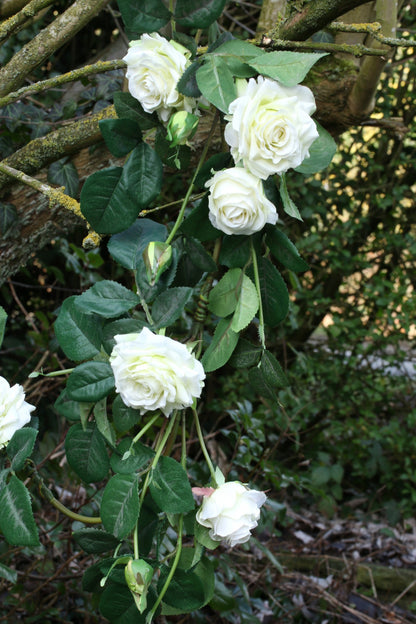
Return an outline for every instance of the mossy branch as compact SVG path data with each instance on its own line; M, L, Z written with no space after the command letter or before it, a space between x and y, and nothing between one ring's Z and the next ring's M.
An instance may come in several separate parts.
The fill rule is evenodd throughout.
M30 175L62 157L72 155L83 149L99 142L102 138L98 123L101 119L116 118L115 106L109 106L97 113L63 127L42 137L35 139L5 159L0 163L14 168ZM5 187L10 180L9 176L0 173L0 190Z
M55 0L32 0L16 14L11 17L0 24L0 43L16 32L21 29L28 19L33 18L38 12L52 4Z
M21 8L28 4L30 0L0 0L0 18L6 18L16 13L21 10Z
M280 39L293 40L299 41L304 40L323 28L331 22L347 12L361 5L366 4L367 0L311 0L299 11L282 23L276 36Z
M69 40L91 20L111 0L76 0L64 13L60 15L22 48L12 58L0 71L0 97L4 96L20 87L24 82L27 75L47 59L58 49Z
M55 88L63 84L75 81L87 76L117 69L125 68L125 61L118 59L107 61L100 61L94 64L85 66L46 80L37 82L26 87L23 87L18 90L0 98L0 108L10 103L20 99L43 91L51 88Z
M58 204L70 211L85 221L87 221L81 211L79 202L66 194L60 189L54 188L36 179L29 176L23 172L13 168L3 163L0 163L0 172L11 177L20 182L38 191L48 198L51 204ZM92 248L98 245L100 241L100 236L95 232L91 230L83 243L84 247Z
M369 33L373 38L381 43L394 47L412 47L416 46L416 40L411 39L387 37L381 33L382 26L379 22L348 24L341 22L333 22L326 28L330 31L341 32Z
M361 44L339 44L327 42L301 41L280 39L273 36L263 35L261 42L261 46L268 49L277 50L324 51L331 53L339 53L350 54L358 57L365 56L384 56L389 53L389 49L371 48L367 47Z

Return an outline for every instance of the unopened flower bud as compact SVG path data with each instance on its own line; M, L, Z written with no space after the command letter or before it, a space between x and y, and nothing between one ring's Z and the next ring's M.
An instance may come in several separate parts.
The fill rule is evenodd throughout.
M170 245L163 242L150 242L143 253L143 257L146 269L147 278L151 286L155 285L164 271L168 269L172 260L172 248Z
M127 585L132 593L137 607L140 613L143 613L147 605L147 591L153 576L153 569L145 560L130 560L125 568L125 577Z
M194 136L199 122L199 117L186 111L178 111L171 116L167 128L167 138L170 142L170 146L173 147L184 144Z

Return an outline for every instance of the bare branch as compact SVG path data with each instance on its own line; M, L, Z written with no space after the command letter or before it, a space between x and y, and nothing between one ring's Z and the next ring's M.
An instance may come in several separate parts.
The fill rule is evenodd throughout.
M22 28L29 18L34 17L38 12L52 4L55 0L33 0L15 15L4 22L0 26L0 42L3 41Z
M86 25L110 0L76 0L64 13L60 15L37 35L34 39L30 41L18 52L13 57L0 71L0 97L6 95L21 86L29 73L44 62L47 58Z

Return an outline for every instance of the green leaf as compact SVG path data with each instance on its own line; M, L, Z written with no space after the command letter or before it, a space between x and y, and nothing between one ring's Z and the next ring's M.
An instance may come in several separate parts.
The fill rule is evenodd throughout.
M135 0L118 0L118 5L127 30L136 33L153 33L164 27L170 19L171 14L161 0L140 0L140 3Z
M17 571L12 569L5 565L1 563L0 564L0 577L13 584L17 583Z
M52 163L49 167L47 176L48 182L64 188L66 194L73 198L77 197L79 186L79 178L77 170L74 164L66 157Z
M54 408L58 414L66 418L71 421L80 420L80 404L78 401L74 401L68 397L66 388L65 387L56 400L54 404Z
M301 221L303 220L297 207L290 197L287 188L285 174L281 174L281 181L279 190L283 205L284 210L288 215Z
M216 548L220 545L219 541L212 540L209 535L210 529L202 525L195 521L194 530L194 534L195 540L205 548L212 550Z
M178 92L186 96L191 97L197 98L202 95L197 83L196 78L196 73L199 68L201 64L199 60L194 62L185 70L177 84L177 88Z
M126 155L134 149L142 139L141 136L141 132L136 122L130 119L107 119L99 121L99 128L106 144L112 154L117 157L122 157Z
M116 112L119 118L126 119L133 121L138 125L141 130L149 130L159 125L160 123L156 114L146 113L139 102L128 92L115 92L113 98Z
M331 134L315 121L316 126L319 134L318 138L314 141L309 149L310 156L301 163L302 164L294 170L305 175L313 174L322 170L329 166L333 157L337 150L337 145Z
M140 614L134 601L133 595L127 586L108 581L100 597L99 607L101 615L113 624L145 624L145 614Z
M152 449L138 441L131 447L132 439L126 438L121 441L116 450L111 457L110 462L112 470L117 473L127 474L131 474L139 470L145 465L154 457L155 453ZM128 456L125 457L126 452Z
M216 239L222 234L215 228L214 228L209 220L208 213L208 195L206 195L197 207L194 208L185 220L181 223L180 231L186 235L194 237L203 242Z
M88 527L74 532L72 536L76 543L87 553L96 554L107 552L110 550L114 550L119 544L119 540L112 535L102 530Z
M16 208L13 204L0 202L0 236L5 237L7 233L13 226L18 220L18 216Z
M174 607L184 613L194 611L201 608L205 603L205 594L203 582L191 571L188 571L178 568L175 573L164 596L164 603ZM167 579L170 569L165 565L161 567L161 573L158 584L158 592L161 591Z
M121 395L117 395L113 403L112 410L114 426L119 432L123 433L131 429L135 425L140 423L141 419L140 411L129 407L124 404L120 396Z
M16 431L13 435L7 446L7 454L11 461L11 469L14 471L19 471L24 467L25 461L31 454L33 450L37 434L38 433L36 429L29 427L24 427Z
M247 275L243 275L243 279L236 308L232 320L231 329L236 332L239 332L245 328L252 320L256 314L259 307L259 301L256 288L254 284Z
M229 152L222 152L224 153L215 154L205 161L200 170L195 180L195 187L201 188L205 189L205 183L213 177L213 171L216 172L226 168L230 166L231 162L231 156ZM218 232L216 229L217 235L218 237ZM208 202L207 207L208 209Z
M1 346L3 341L5 330L8 315L2 306L0 306L0 348Z
M81 210L87 220L96 231L101 234L114 234L128 228L136 219L140 211L146 208L158 195L162 185L163 165L156 153L150 146L142 141L131 153L123 168L114 167L95 172L87 178L81 192Z
M176 22L182 26L193 28L203 29L207 28L221 15L227 0L200 0L196 3L195 0L177 0L174 15Z
M115 383L113 372L111 366L108 362L100 361L90 361L83 363L76 367L70 375L67 382L67 397L75 401L86 402L96 402L108 395L114 388Z
M250 237L248 236L234 235L236 236L226 236L223 241L221 248L219 259L219 263L228 267L244 267L247 263L250 257L251 253Z
M155 241L159 241L164 242L167 237L167 230L165 226L148 219L143 218L138 220L126 230L118 234L113 235L108 242L108 249L113 258L124 267L128 269L135 270L142 259L142 254L150 242Z
M172 250L172 259L169 268L163 272L155 284L151 285L149 283L145 262L141 261L138 265L136 272L136 280L137 286L146 302L151 302L163 291L169 287L173 281L175 277L178 265L179 257L179 253L177 248L173 245Z
M325 466L320 466L313 469L311 473L311 479L312 483L316 486L320 486L326 484L330 480L331 476L330 468Z
M231 327L232 320L228 318L229 319L221 319L217 326L211 343L205 353L202 359L202 362L205 372L211 372L225 365L230 358L238 342L239 334L233 331Z
M269 77L280 82L287 87L291 87L303 81L305 77L313 65L321 58L329 53L302 53L290 51L273 51L249 63L258 73Z
M273 354L269 351L265 350L262 355L260 365L260 369L266 381L270 386L274 388L278 388L283 387L288 385L288 381L286 376L281 366Z
M277 402L277 397L274 388L269 384L264 375L262 371L259 367L255 367L248 370L249 377L249 382L252 387L255 391L257 395L265 399L268 399L274 402Z
M267 228L266 239L266 243L274 257L286 267L295 272L302 272L308 270L309 268L308 264L302 259L296 247L284 233L275 227Z
M207 252L201 243L195 238L189 237L184 243L186 251L192 259L192 261L197 267L201 269L205 272L213 272L217 270L217 266L211 255Z
M220 57L216 56L210 56L196 72L196 78L198 86L204 97L221 111L227 113L231 102L237 98L237 93L232 74L224 60Z
M185 469L176 461L172 457L161 456L155 468L152 469L149 488L152 497L161 510L167 513L185 513L193 509L195 505L190 484Z
M40 544L36 525L34 520L29 493L27 489L21 481L13 474L3 489L0 495L0 528L5 538L10 545L15 546L37 546Z
M77 296L71 296L64 300L54 326L55 335L60 345L66 356L72 360L77 361L91 358L100 352L101 340L101 321L94 315L86 313L76 306Z
M182 314L186 305L189 301L193 293L193 289L188 287L176 287L165 290L155 300L152 307L152 315L156 328L167 327L173 324Z
M126 312L140 303L139 297L134 293L117 282L109 280L103 280L96 283L81 295L76 297L75 304L78 309L84 312L94 313L107 318L114 318Z
M108 354L111 354L115 344L114 336L119 334L138 333L146 326L147 328L148 324L144 319L128 318L123 318L105 323L103 330L103 347Z
M209 604L212 609L220 613L233 610L236 608L237 604L236 600L231 591L220 581L216 577L215 582L214 594Z
M214 287L211 291L209 297L209 302L208 307L211 312L216 315L223 318L233 313L237 306L244 276L242 270L238 268L233 268L228 271Z
M231 72L233 76L240 78L249 78L257 73L248 63L259 56L265 54L264 50L246 41L235 39L231 39L233 40L227 41L217 48L212 53L223 58Z
M229 361L230 365L236 368L249 368L258 364L261 355L263 351L262 347L252 344L247 340L241 337Z
M264 319L266 323L272 327L276 326L286 317L289 306L289 297L286 285L281 275L274 265L267 259L262 257L258 257L258 261L260 285L260 290L263 306ZM252 273L250 266L249 272Z
M134 527L139 515L139 505L138 482L136 474L116 474L110 479L105 488L102 499L101 506L101 516L105 530L122 540Z
M114 429L112 425L109 421L107 414L107 399L105 398L96 403L93 410L94 416L95 421L98 429L103 436L112 447L115 447L116 442L116 438Z
M71 467L83 481L88 483L100 481L106 477L109 469L109 461L106 447L104 439L94 423L88 422L85 431L80 423L73 425L68 431L65 442L65 449L68 462Z

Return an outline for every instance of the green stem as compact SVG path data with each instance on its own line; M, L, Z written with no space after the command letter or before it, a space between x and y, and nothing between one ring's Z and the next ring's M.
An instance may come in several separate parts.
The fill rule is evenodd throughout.
M147 321L152 326L156 325L155 324L153 320L151 315L150 310L145 299L144 298L138 285L136 279L136 286L138 297L139 295L141 305L145 313Z
M194 183L197 176L202 166L205 161L211 142L215 129L219 113L217 109L215 114L209 135L196 168L194 174L192 178L186 194L184 198L177 218L175 223L166 241L165 240L166 244L170 244L173 239L183 220L185 211L193 190Z
M186 413L184 410L182 417L182 437L181 460L181 464L185 471L186 469Z
M302 50L307 51L316 50L325 51L331 53L339 52L347 54L351 54L355 56L360 57L364 55L369 56L385 56L390 51L386 49L370 48L360 44L341 44L307 41L294 41L263 36L261 46L273 50Z
M168 439L176 420L176 412L174 412L164 433L159 439L156 445L156 453L150 466L145 479L140 497L140 504L142 504L147 491L151 476L152 471L156 466L162 453Z
M252 239L250 237L251 252L253 264L253 268L256 288L259 301L259 335L260 339L263 349L267 348L266 347L265 340L264 317L262 301L261 294L259 273L258 268L257 258Z
M201 448L209 469L214 484L216 484L216 479L215 470L207 449L205 443L200 423L198 414L196 409L192 408L194 415L198 438L200 443Z
M175 557L166 580L161 591L160 592L155 603L152 608L149 612L146 618L146 624L151 624L154 615L166 592L169 586L178 565L179 561L182 551L182 541L183 519L183 514L181 514L179 518L178 527L178 537Z
M131 445L130 450L136 442L149 430L159 417L160 416L159 412L152 417L149 421L140 431L133 439Z

